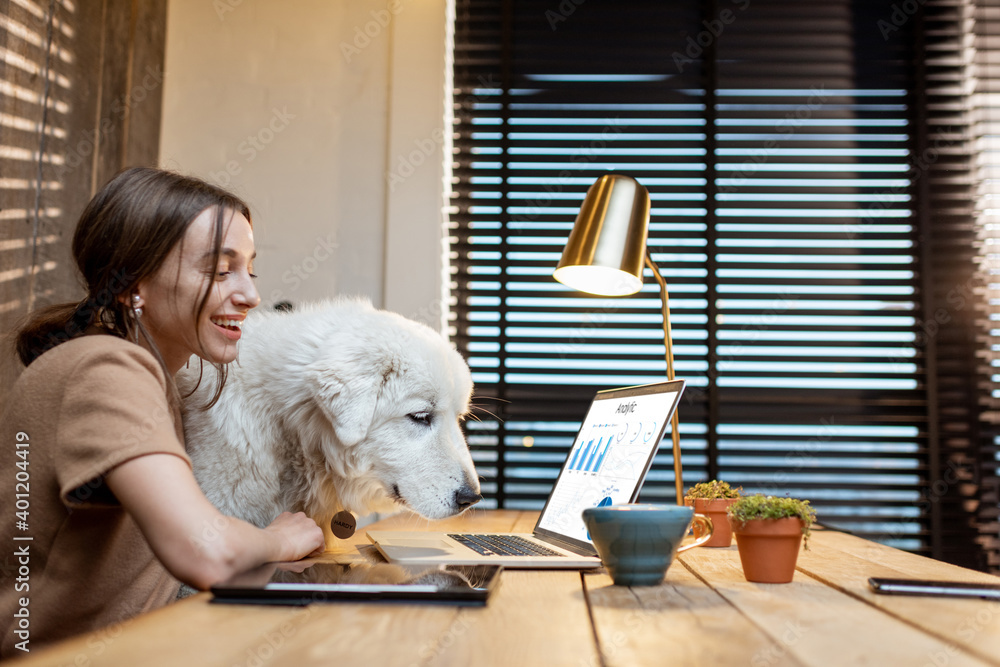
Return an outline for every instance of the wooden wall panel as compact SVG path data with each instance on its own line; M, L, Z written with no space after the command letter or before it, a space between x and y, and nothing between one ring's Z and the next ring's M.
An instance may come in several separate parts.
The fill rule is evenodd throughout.
M80 299L82 293L72 260L70 246L76 221L91 193L92 183L95 117L99 109L97 93L101 82L93 76L101 61L99 42L88 39L88 32L83 26L100 26L102 11L101 3L76 3L72 12L59 3L54 6L55 16L51 25L47 65L49 74L44 137L39 136L42 152L39 173L41 177L37 200L37 242L34 262L38 270L32 288L34 306Z
M70 245L76 221L93 193L124 166L155 165L158 160L166 0L92 0L70 3L33 0L17 3L0 0L0 57L0 330L9 344L11 333L30 308L80 299L84 294L71 259ZM5 349L0 362L0 402L4 399L20 368Z
M95 190L120 170L124 148L125 119L116 116L112 108L128 86L130 65L130 44L129 35L131 20L131 0L105 0L105 17L99 42L102 46L102 55L100 67L101 86L99 92L99 124L98 135L99 149L95 155L93 181Z
M154 166L158 165L159 151L159 132L163 91L167 0L147 0L138 3L133 17L130 39L143 41L143 48L132 48L130 84L124 99L123 109L127 114L124 118L126 125L124 164ZM155 127L157 132L150 132L150 127Z

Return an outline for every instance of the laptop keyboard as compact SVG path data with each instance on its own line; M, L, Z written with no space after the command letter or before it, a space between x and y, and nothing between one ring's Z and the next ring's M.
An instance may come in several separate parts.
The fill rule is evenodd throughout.
M558 557L562 554L537 544L522 537L514 535L498 534L448 534L451 538L482 555L489 556L525 556Z

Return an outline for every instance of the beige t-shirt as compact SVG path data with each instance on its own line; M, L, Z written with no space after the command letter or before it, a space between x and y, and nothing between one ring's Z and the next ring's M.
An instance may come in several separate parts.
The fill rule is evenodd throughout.
M165 604L176 596L179 584L158 561L132 518L103 483L103 476L117 465L140 456L156 453L174 454L191 464L184 448L180 413L169 405L165 375L154 357L140 346L110 335L96 334L73 339L46 352L27 367L13 388L0 424L0 505L4 510L0 520L0 632L0 658L24 654L18 645L34 650L46 643L113 624Z

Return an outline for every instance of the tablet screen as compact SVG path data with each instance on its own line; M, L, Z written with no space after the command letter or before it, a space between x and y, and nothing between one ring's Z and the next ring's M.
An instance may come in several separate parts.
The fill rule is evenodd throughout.
M402 566L384 563L360 562L345 564L316 561L300 561L288 563L269 563L211 587L213 602L236 603L305 605L315 602L358 601L415 601L451 602L457 604L484 604L497 584L502 567L493 565L461 566Z

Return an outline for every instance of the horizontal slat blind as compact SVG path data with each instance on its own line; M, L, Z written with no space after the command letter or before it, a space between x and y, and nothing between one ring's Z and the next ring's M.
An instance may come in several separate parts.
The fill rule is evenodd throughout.
M824 522L910 548L923 547L918 496L925 410L914 343L916 305L913 206L908 173L911 142L906 68L906 40L881 41L871 6L845 1L818 3L758 2L718 40L716 245L718 441L719 473L725 478L813 500Z
M75 24L64 11L54 18L49 2L3 3L0 13L0 333L6 336L31 308L58 300L75 291L73 265L66 262L69 235L65 233L66 183L54 174L65 170L65 155L55 147L64 146L70 129L67 115L71 84L69 71L78 55L67 34L74 35ZM0 403L21 369L6 347L0 361Z
M595 388L654 382L665 377L658 297L654 284L630 299L600 299L569 291L550 278L587 187L603 172L619 168L637 177L651 189L653 202L652 235L665 242L653 255L667 270L673 297L677 368L694 388L706 386L705 125L701 63L667 69L670 52L684 50L686 35L698 33L701 9L689 3L641 3L619 13L604 6L582 7L566 18L537 11L537 5L514 4L506 15L500 3L459 3L456 36L457 201L455 254L459 308L458 338L476 374L477 394L498 395L502 422L470 423L470 440L493 499L508 507L537 507L547 494ZM704 417L688 418L704 410L702 400L686 402L682 428L693 459L687 464L704 469ZM658 458L646 486L647 497L666 497L673 482L668 452ZM632 31L637 24L650 30Z
M157 162L167 0L145 0L140 3L73 2L56 0L18 0L0 3L0 333L6 336L29 310L54 303L78 300L83 296L70 248L74 224L94 192L125 166L153 165ZM0 355L0 403L22 367L11 355Z
M927 232L916 215L919 197L934 194L916 150L928 141L918 130L918 81L936 80L937 70L915 68L914 34L924 18L893 18L892 2L634 2L574 5L573 11L541 11L535 3L459 0L455 50L456 153L452 219L456 339L474 371L480 403L498 416L469 424L469 437L491 502L508 507L540 507L595 389L661 380L665 374L657 292L649 275L642 293L614 300L571 292L550 278L587 187L604 171L628 172L649 188L653 203L648 244L670 287L677 373L689 383L680 414L685 482L719 476L745 488L810 498L825 522L904 548L931 552L931 467L930 438L941 436L929 419L939 406L938 384L928 384L927 315L937 305L924 286L947 261L920 245ZM672 500L672 471L667 437L644 489L643 500ZM954 31L962 20L945 11L938 27ZM935 383L960 374L935 367ZM938 519L960 517L942 503Z
M973 284L984 293L985 313L976 313L984 319L979 348L983 350L980 372L986 390L979 396L985 409L983 429L978 438L968 438L972 450L967 457L975 460L978 466L961 471L965 480L972 480L968 494L976 510L978 539L983 544L989 569L1000 570L1000 483L997 476L1000 463L1000 283L997 278L1000 274L1000 220L996 203L1000 198L1000 156L997 151L1000 134L1000 0L980 0L975 8L975 60L970 73L975 84L971 134L978 147L974 172L975 196L969 200L976 202L978 268L980 276L986 276L985 280L977 279Z
M988 345L989 328L984 297L986 277L979 265L976 210L989 201L977 192L977 165L992 160L990 152L977 137L977 51L988 58L989 47L975 37L978 30L974 22L978 0L928 0L917 20L923 23L918 30L916 79L924 97L915 100L918 115L914 163L915 192L923 203L919 208L921 318L918 323L917 349L924 362L928 404L928 462L918 505L928 513L932 556L967 566L985 568L997 564L996 539L991 547L982 532L990 528L982 519L989 515L989 488L995 489L995 471L984 465L982 442L992 428L980 421L989 371L982 362Z
M52 101L54 87L65 86L65 78L50 73L50 63L46 56L51 38L50 16L36 3L8 5L0 18L0 320L4 330L32 307L36 295L35 284L40 274L54 270L56 262L39 263L39 247L57 242L58 236L51 234L38 238L36 218L47 214L37 204L38 180L42 141L66 136L59 126L47 127L44 117L56 119L59 113ZM58 183L47 182L47 188L58 188ZM58 216L61 211L50 211L50 215ZM48 136L42 137L43 126Z

